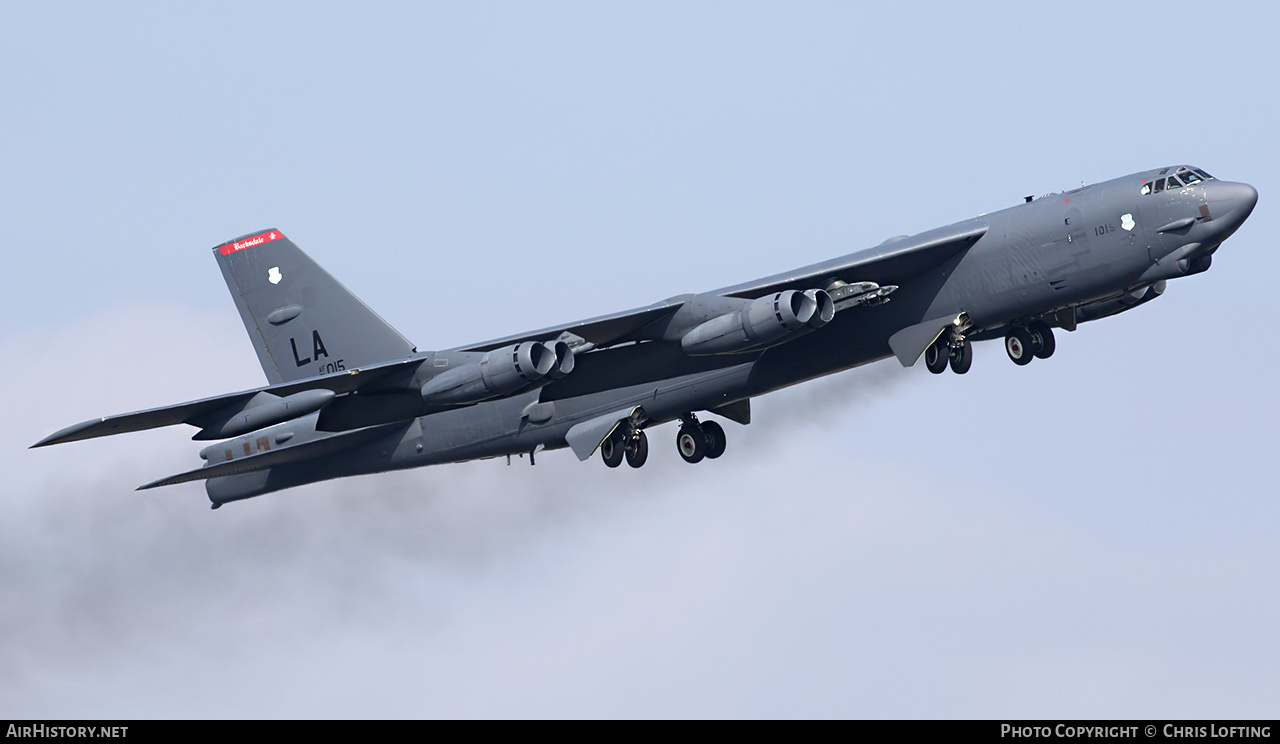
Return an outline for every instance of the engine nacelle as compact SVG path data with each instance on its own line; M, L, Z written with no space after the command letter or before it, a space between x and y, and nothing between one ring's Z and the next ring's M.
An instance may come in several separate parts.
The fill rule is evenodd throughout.
M534 384L549 382L556 375L562 377L573 369L573 357L568 345L558 341L554 348L539 342L524 342L487 352L478 360L437 375L422 385L420 392L426 402L434 404L466 404L514 394Z
M737 353L775 345L787 341L809 329L823 327L834 315L834 303L824 290L795 291L787 290L752 300L738 310L715 317L692 329L681 338L682 349L689 355L704 355Z

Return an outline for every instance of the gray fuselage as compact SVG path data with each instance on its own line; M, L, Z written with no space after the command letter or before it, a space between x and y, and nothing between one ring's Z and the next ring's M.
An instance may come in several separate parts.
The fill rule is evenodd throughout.
M899 241L914 244L985 229L972 245L902 281L888 303L842 310L826 326L784 343L750 353L688 356L657 327L637 333L632 341L577 355L575 370L564 379L519 395L416 417L338 458L292 464L209 482L210 496L217 502L329 478L563 448L569 428L610 412L642 407L645 428L676 419L692 411L710 410L807 380L890 357L890 338L899 331L933 318L965 317L971 339L999 337L1012 325L1038 319L1063 327L1062 316L1153 284L1208 269L1211 253L1241 225L1257 198L1248 185L1211 180L1151 194L1151 185L1166 169L1143 172L1039 199L833 260L845 263L892 249ZM701 295L684 296L685 308L710 307L703 314L713 313L737 287L728 287ZM801 275L822 270L819 264L787 273ZM421 353L421 357L449 359L451 352ZM267 432L298 426L292 421Z

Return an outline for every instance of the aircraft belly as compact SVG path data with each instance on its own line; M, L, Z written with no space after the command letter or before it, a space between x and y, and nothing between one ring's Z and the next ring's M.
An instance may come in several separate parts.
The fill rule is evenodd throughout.
M551 418L538 422L523 415L549 388L465 408L439 412L417 418L406 429L344 452L342 458L327 458L275 467L267 471L210 479L206 488L216 504L332 478L564 448L566 433L577 423L632 406L641 406L650 425L671 421L686 412L706 410L890 356L888 337L896 330L913 323L939 293L938 287L966 281L965 276L952 277L954 260L930 276L919 277L913 292L898 293L888 305L842 312L826 328L769 350L755 358L730 357L736 364L655 380L643 379L631 385L555 399Z
M685 412L706 410L889 356L888 337L914 311L892 302L864 313L842 313L827 327L789 343L771 348L754 360L734 357L735 365L643 382L617 388L570 397L556 397L554 417L543 423L531 423L520 415L537 397L537 392L513 401L482 429L466 419L462 411L442 412L422 418L422 453L416 452L416 445L397 449L404 456L394 467L408 467L531 452L536 448L555 449L565 447L565 436L574 425L614 411L640 406L652 424L674 420ZM496 408L503 400L470 409Z

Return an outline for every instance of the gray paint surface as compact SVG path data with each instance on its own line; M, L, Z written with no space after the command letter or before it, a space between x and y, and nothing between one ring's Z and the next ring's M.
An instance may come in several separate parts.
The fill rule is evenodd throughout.
M410 343L274 228L249 234L213 249L269 381L289 380L256 392L229 394L226 407L190 417L191 402L175 407L208 438L259 405L258 423L279 425L231 440L200 469L152 482L146 488L209 477L208 494L215 509L225 503L328 478L562 448L571 445L580 460L589 457L608 435L633 443L647 438L644 429L679 418L689 427L696 414L895 354L908 367L931 345L945 346L944 355L970 354L972 338L1008 335L1063 325L1072 329L1094 309L1162 281L1208 271L1214 251L1251 215L1259 194L1248 184L1220 181L1186 165L1145 171L1058 194L839 258L714 292L682 296L606 318L541 329L453 352L417 353ZM779 304L796 292L818 292L863 282L897 286L888 302L851 306L811 327L785 320ZM680 342L698 335L710 320L727 329L757 323L776 329L763 349L750 330L719 354L695 354ZM311 393L279 401L270 393L299 387L342 390L341 416L304 416L340 400L330 393L308 408L290 410L287 402ZM36 447L116 432L105 418L77 425L39 441ZM487 392L441 404L436 378L473 381L476 390L508 380ZM567 375L531 369L530 347L549 353L556 343ZM150 411L113 420L172 423ZM244 472L271 469L266 477Z

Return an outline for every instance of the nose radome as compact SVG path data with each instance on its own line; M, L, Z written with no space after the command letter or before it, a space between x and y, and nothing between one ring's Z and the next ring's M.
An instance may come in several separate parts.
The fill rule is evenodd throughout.
M1215 207L1215 219L1220 215L1224 218L1232 220L1236 225L1241 224L1251 213L1257 203L1258 193L1256 189L1249 184L1236 182L1218 182L1213 184L1208 196L1211 208Z
M1256 205L1258 198L1258 193L1256 189L1249 184L1237 183L1235 186L1239 188L1239 193L1236 197L1240 205L1239 209L1242 211L1242 218L1248 216L1252 211Z

